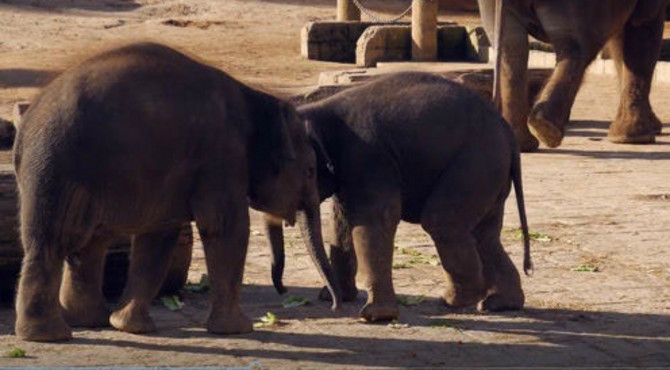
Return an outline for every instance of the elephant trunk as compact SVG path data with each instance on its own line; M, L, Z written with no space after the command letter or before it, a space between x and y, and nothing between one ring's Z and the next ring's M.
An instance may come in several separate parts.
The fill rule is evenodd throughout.
M265 216L265 229L271 248L271 272L273 284L276 290L280 294L284 294L287 290L284 286L282 280L285 263L284 242L282 221L267 214Z
M336 311L341 307L342 297L341 292L338 285L326 254L321 231L321 225L319 204L318 200L314 200L303 210L298 212L297 219L303 238L306 242L308 251L328 289L333 299L332 311Z

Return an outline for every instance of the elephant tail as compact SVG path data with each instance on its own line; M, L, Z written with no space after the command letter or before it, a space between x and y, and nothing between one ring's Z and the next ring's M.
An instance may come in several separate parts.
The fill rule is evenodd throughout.
M528 276L532 275L534 269L530 253L530 237L526 214L524 196L522 184L521 166L520 151L515 142L513 146L513 151L511 171L511 176L515 191L516 199L523 237L524 249L524 258L523 263L524 273Z

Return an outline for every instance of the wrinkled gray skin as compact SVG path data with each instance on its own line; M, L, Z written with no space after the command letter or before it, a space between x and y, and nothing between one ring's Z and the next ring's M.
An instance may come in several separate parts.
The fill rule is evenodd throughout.
M248 204L276 218L299 223L309 237L308 246L319 267L339 298L321 240L318 193L315 177L315 155L304 128L292 106L269 95L248 88L222 72L195 61L165 46L145 42L105 52L66 72L43 90L25 115L13 150L20 198L21 237L25 253L16 302L16 334L24 340L47 341L65 340L71 337L70 326L96 327L111 324L118 329L139 334L156 329L147 309L163 281L181 224L194 219L203 241L211 287L212 308L207 321L208 332L228 334L252 331L252 323L240 309L240 291L249 233ZM122 307L110 315L101 292L102 268L109 234L132 234L131 264Z
M606 47L617 68L620 82L621 97L616 117L610 127L608 137L610 141L617 143L652 143L661 130L661 124L651 108L649 97L654 68L660 51L665 13L666 0L478 0L482 21L491 40L496 40L495 20L496 1L504 1L503 22L504 31L501 38L501 68L500 73L502 109L503 115L512 126L522 151L532 151L538 148L538 139L551 148L561 144L569 118L570 112L587 66L594 60L600 50ZM555 70L537 101L531 108L527 101L528 34L542 41L552 44L556 52L557 62Z
M400 220L420 224L432 237L447 276L447 288L443 298L450 306L461 307L477 304L481 311L494 311L523 308L524 297L518 272L500 242L505 202L513 182L516 190L525 246L524 270L531 269L528 237L521 180L519 150L512 131L492 105L460 85L439 76L422 73L403 73L378 79L361 87L347 90L323 101L300 107L297 112L307 121L309 134L323 150L317 149L319 190L322 200L334 194L334 227L330 258L345 301L356 299L355 277L358 265L364 274L368 300L359 314L368 321L396 319L399 313L392 283L392 261L395 231ZM280 271L273 271L275 286L281 281ZM275 254L284 246L276 245L272 249ZM327 169L328 162L332 164L332 172ZM283 265L283 261L276 261L274 265Z

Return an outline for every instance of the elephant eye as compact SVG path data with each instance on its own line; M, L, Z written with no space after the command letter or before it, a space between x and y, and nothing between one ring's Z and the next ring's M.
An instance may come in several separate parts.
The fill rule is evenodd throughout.
M315 168L313 167L309 167L306 172L307 178L310 179L314 178L315 174Z

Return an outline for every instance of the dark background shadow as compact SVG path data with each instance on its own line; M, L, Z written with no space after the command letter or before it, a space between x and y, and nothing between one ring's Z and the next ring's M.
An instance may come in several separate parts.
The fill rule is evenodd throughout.
M142 6L131 0L43 0L0 0L0 8L7 7L25 8L44 11L55 11L71 9L112 12L127 11L133 10Z
M17 87L40 87L46 85L62 72L58 71L14 68L10 69L0 69L0 88Z

